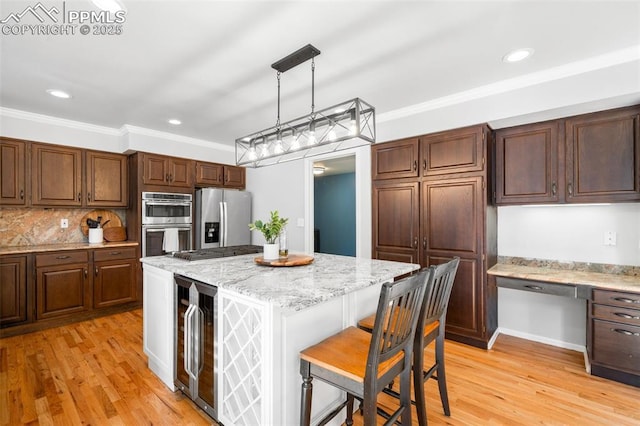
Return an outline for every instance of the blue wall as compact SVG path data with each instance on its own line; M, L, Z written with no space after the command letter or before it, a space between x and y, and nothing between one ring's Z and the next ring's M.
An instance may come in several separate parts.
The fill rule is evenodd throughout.
M356 247L355 240L356 236L355 187L355 172L336 175L314 177L314 223L315 229L319 234L319 252L333 254L352 256L356 256Z

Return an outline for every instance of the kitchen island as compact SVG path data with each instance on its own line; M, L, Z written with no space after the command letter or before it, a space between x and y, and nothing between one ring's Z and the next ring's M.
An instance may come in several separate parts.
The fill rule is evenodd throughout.
M315 253L311 265L291 267L272 267L256 265L253 255L195 261L190 262L166 256L143 258L144 282L144 347L149 359L149 367L174 391L175 359L174 355L176 302L173 275L178 274L217 287L217 345L214 352L217 382L216 412L219 421L227 425L298 425L300 400L299 351L355 323L376 310L381 284L419 269L419 265ZM319 418L341 403L344 397L342 392L320 382L314 385L312 421Z

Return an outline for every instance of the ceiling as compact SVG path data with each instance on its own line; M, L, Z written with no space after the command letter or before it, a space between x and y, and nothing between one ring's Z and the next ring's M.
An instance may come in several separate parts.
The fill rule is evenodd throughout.
M276 124L277 79L271 64L310 42L322 52L315 60L315 105L318 110L358 96L375 107L379 115L426 102L620 50L640 46L640 1L587 1L366 1L145 1L123 0L127 11L121 35L0 35L0 107L7 108L114 128L131 125L229 145L237 138ZM311 100L311 73L309 61L282 74L281 121L286 121L309 113ZM54 6L67 10L97 10L89 0L40 0L46 8ZM1 0L0 21L38 2ZM500 60L509 50L521 47L535 48L534 56L511 65ZM73 94L71 99L63 100L48 96L46 89L61 89ZM20 24L38 23L32 15L24 15ZM167 124L169 118L181 119L180 127Z

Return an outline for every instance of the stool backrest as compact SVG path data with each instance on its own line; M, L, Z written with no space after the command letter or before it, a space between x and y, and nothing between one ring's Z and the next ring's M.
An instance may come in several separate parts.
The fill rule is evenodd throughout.
M374 380L378 377L378 366L403 351L406 358L410 360L414 336L417 325L421 307L424 299L424 292L427 282L432 277L432 269L425 269L419 273L397 281L383 284L380 294L368 356L366 376Z
M455 257L450 261L443 264L431 266L429 269L433 269L433 276L432 283L426 287L423 306L422 306L419 320L418 329L423 330L425 326L437 320L444 321L449 300L456 274L459 263L459 257Z

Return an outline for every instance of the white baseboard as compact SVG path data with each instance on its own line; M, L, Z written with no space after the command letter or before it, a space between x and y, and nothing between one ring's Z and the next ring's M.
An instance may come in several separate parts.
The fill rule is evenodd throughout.
M503 334L521 338L528 340L562 348L579 352L586 353L586 348L585 346L546 337L505 328L499 326L495 334Z

